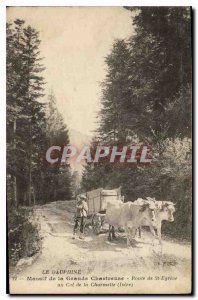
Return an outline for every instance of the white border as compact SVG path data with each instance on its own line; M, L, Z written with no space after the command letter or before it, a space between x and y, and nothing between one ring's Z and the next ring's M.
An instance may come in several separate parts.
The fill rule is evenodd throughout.
M0 40L1 38L0 45L0 63L1 75L0 98L1 100L0 119L1 124L0 129L0 135L1 143L0 141L1 149L2 161L0 171L0 193L1 197L0 204L0 226L1 230L0 239L0 269L2 274L0 282L0 295L1 299L5 299L4 298L6 283L6 278L5 274L6 266L6 251L5 247L6 243L6 212L5 214L6 208L6 133L5 135L6 129L6 99L5 101L6 95L6 54L6 25L5 21L6 17L6 10L4 5L0 2Z
M6 0L8 1L3 0L2 3L7 6L192 6L196 7L196 1L194 0L190 1L186 0L179 1L181 0L176 0L172 1L168 0L141 0L132 0L134 1L128 0L75 0L27 0Z
M5 133L6 129L6 118L5 107L6 91L5 84L6 78L5 65L6 61L5 40L6 7L7 6L192 6L195 11L194 14L194 19L195 17L198 0L187 1L187 0L182 1L178 0L174 1L164 0L145 1L117 0L67 0L27 0L0 0L0 58L1 81L0 96L1 101L0 112L0 128L1 150L0 184L0 193L1 197L0 202L0 230L1 228L0 238L0 299L8 299L9 295L6 295L6 251L5 247L6 243L6 190L5 186L6 158L6 137ZM197 94L196 87L197 81L194 80L194 108L197 114L197 106L195 102ZM196 21L194 20L195 29L194 30L196 35L195 38L196 43L194 49L194 65L195 63L195 49L197 49L197 30ZM198 276L195 276L195 289L198 282ZM198 186L198 179L195 178L194 186ZM195 117L195 131L197 134L197 123ZM197 72L197 62L194 66L194 72ZM22 297L19 296L18 299L24 299L29 298L28 296ZM144 297L139 297L133 296L133 298L140 299ZM197 139L194 148L197 149ZM42 297L38 295L37 299L42 299ZM175 297L170 296L169 299L175 299ZM194 203L197 200L194 194ZM155 297L155 299L161 299L160 295L159 297ZM52 298L58 299L58 295ZM66 297L73 299L78 297ZM195 163L197 169L197 160ZM197 212L197 206L196 204L196 214ZM123 298L122 296L115 298ZM108 299L110 297L102 297ZM197 234L194 227L195 234ZM93 299L94 297L88 297Z

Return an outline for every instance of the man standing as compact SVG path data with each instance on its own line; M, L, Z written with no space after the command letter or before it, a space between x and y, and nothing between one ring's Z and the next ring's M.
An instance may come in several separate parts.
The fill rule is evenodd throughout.
M84 239L84 229L86 222L88 210L87 200L86 196L82 194L78 197L79 199L77 202L75 217L75 222L73 232L73 237L71 238L75 239L76 233L79 226L80 228L80 234L79 238L82 239Z

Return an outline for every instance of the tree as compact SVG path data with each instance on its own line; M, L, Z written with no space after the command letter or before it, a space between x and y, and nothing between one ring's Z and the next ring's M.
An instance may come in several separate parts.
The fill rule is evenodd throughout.
M17 197L17 165L18 167L17 158L17 152L20 152L22 150L20 146L21 141L16 133L16 125L18 116L22 117L21 107L20 86L22 75L22 28L24 21L18 19L14 22L15 26L13 30L12 24L7 24L6 31L6 44L7 42L6 55L7 55L6 59L7 65L6 63L7 79L6 83L7 97L7 134L7 174L8 186L11 193L11 204L16 206L18 204Z
M133 23L136 28L136 35L130 38L130 47L132 52L131 61L133 68L130 70L133 75L131 84L133 88L133 95L138 97L138 103L144 103L145 118L141 119L146 126L142 126L138 135L146 133L152 137L154 133L154 140L163 138L179 136L191 136L191 83L192 79L191 38L191 26L190 9L186 7L142 7L140 8L128 8L131 10L136 10L136 15L134 18ZM170 108L178 111L181 107L185 107L183 115L188 116L178 122L170 118ZM136 113L136 107L134 104L130 112L142 117L142 116ZM139 126L136 123L133 125L136 131ZM174 115L177 119L178 114Z
M71 185L72 180L70 167L67 164L63 165L58 165L57 168L48 168L44 163L43 157L47 148L51 145L64 145L69 143L68 131L59 112L56 107L56 100L53 92L49 96L49 103L42 102L44 81L42 74L44 67L41 62L39 47L40 43L39 34L35 29L30 26L25 27L25 21L16 19L13 24L7 24L7 126L7 173L9 197L9 204L16 204L31 205L37 202L57 200L59 198L64 198L68 199L72 198Z
M32 194L34 195L34 189L32 176L37 170L40 151L44 135L45 121L44 107L40 100L43 95L43 87L44 81L42 76L40 75L44 68L40 63L39 52L40 41L38 37L38 32L29 26L24 28L24 20L17 20L12 24L7 24L7 117L7 141L8 165L7 163L8 176L14 183L14 191L15 205L28 201L31 206Z
M182 232L187 236L189 234L191 210L191 167L188 160L181 164L174 156L170 159L166 154L171 144L175 146L179 144L184 146L176 148L179 155L185 151L184 140L191 139L191 35L191 26L190 9L186 7L127 7L132 11L136 11L132 21L136 32L127 40L115 41L111 52L106 59L107 74L101 86L102 90L100 122L96 135L100 143L107 145L129 144L136 141L152 145L153 153L157 159L156 163L151 167L139 165L135 167L112 164L87 165L84 170L82 180L82 186L86 190L98 187L105 187L114 188L121 185L126 200L134 200L140 197L152 196L157 199L170 200L171 195L179 207L180 214L176 214L176 227L177 232L180 224L184 227ZM184 176L180 173L184 166L187 171ZM181 215L187 212L185 218Z
M72 179L71 170L69 165L67 161L63 163L59 160L58 164L55 165L43 164L42 169L42 179L40 183L37 183L39 192L39 199L45 199L46 202L53 201L60 199L67 199L67 200L72 198ZM62 117L57 108L56 103L56 98L52 90L48 97L48 102L46 106L46 142L45 147L43 150L44 153L51 145L57 145L61 146L69 144L69 138L67 126L65 125Z
M64 123L63 119L56 106L56 98L52 90L48 97L48 104L46 108L47 128L48 139L52 145L60 145L64 144L65 145L69 143L69 139L67 126Z
M126 116L127 108L130 103L130 93L131 91L129 78L129 62L130 52L127 46L127 43L123 40L115 40L111 54L108 55L105 60L107 67L107 73L106 77L104 81L101 85L103 95L101 100L102 106L100 113L100 125L98 130L98 134L100 138L104 141L110 142L121 141L125 140L127 132L126 121Z

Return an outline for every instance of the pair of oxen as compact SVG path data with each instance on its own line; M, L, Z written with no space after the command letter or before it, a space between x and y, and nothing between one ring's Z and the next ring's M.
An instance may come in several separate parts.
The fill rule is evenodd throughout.
M133 202L130 201L125 203L118 201L114 204L110 203L107 206L105 218L105 222L109 224L109 235L108 237L111 242L115 237L115 228L123 228L126 234L127 238L127 246L131 246L131 242L135 237L138 231L141 238L141 227L145 226L149 227L151 232L153 236L153 244L156 237L158 239L160 245L162 240L161 235L162 221L174 222L175 203L168 201L157 201L153 198L147 197L146 200L139 198Z

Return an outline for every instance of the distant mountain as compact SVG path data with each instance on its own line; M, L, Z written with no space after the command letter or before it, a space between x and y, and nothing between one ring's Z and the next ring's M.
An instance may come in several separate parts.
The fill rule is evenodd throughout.
M70 144L75 145L77 147L81 147L85 145L88 145L90 142L92 138L92 136L89 136L74 129L69 129L69 132Z
M71 145L76 147L79 151L80 150L86 145L89 145L92 139L92 136L89 136L74 129L69 129L69 135L70 143ZM69 162L70 162L71 167L73 170L78 172L80 176L82 175L83 165L82 163L77 163L76 160L71 159Z

